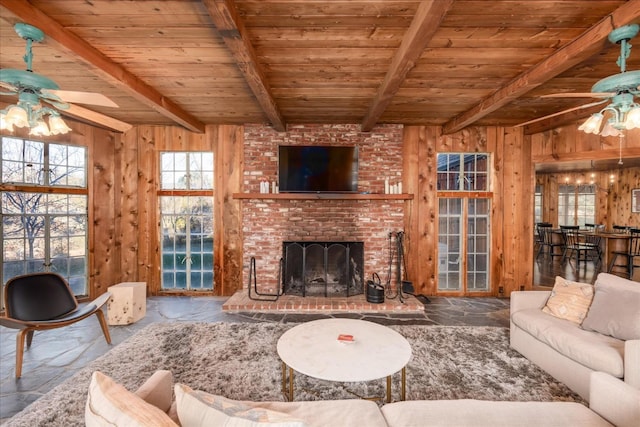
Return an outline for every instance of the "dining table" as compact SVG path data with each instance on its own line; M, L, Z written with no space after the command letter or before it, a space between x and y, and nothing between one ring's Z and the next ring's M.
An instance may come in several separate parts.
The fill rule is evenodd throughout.
M602 260L601 267L602 271L607 271L610 262L613 257L613 251L627 251L630 237L630 234L617 231L584 231L580 231L580 234L584 236L598 236L602 238L600 242L602 253Z

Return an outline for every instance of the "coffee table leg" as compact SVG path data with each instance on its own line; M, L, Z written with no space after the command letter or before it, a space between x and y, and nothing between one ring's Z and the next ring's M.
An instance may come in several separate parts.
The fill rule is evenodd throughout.
M402 401L406 400L406 367L404 367L402 368L401 377L401 399Z
M289 400L287 401L293 401L293 391L294 373L293 369L287 366L285 362L282 362L282 380L281 389L283 396ZM289 383L287 388L287 369L288 371L288 383Z
M291 401L291 403L294 399L294 370L291 368L289 368L289 401Z
M391 402L391 376L387 376L386 398L386 402L389 403Z

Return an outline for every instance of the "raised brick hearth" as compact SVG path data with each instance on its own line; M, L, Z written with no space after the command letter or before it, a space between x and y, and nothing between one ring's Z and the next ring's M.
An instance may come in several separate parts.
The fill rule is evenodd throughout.
M256 257L257 286L260 293L274 293L278 286L279 268L283 241L356 241L364 243L364 278L369 280L375 271L386 281L388 273L389 233L403 230L405 200L382 199L372 200L315 199L310 200L255 198L244 198L242 204L244 260L243 283L246 288L250 257ZM358 125L308 125L290 126L287 132L280 133L267 126L259 125L245 125L243 193L260 193L260 183L264 181L275 182L277 178L278 160L278 145L357 145L359 153L359 169L358 192L363 193L384 194L385 178L393 184L402 180L402 141L403 127L399 125L385 125L374 128L372 132L361 132Z
M289 295L283 295L276 301L256 301L249 298L246 290L236 293L223 304L223 312L257 312L272 313L279 312L302 313L361 313L365 312L376 313L424 313L424 305L412 296L405 296L403 304L398 298L392 299L385 299L385 303L377 304L369 303L363 294L349 297L304 297Z

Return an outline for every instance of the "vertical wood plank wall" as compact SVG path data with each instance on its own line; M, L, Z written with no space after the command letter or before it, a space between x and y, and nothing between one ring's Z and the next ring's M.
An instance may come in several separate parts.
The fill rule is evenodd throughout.
M492 155L491 186L492 198L491 229L492 241L490 266L492 289L492 295L498 295L498 290L502 286L504 296L522 288L529 289L532 285L532 270L533 234L532 230L533 198L531 191L533 184L533 171L530 155L530 149L520 129L496 127L472 127L451 135L442 135L440 127L407 126L404 135L404 167L403 187L414 194L414 200L406 203L405 230L407 234L407 262L408 277L413 281L417 293L431 295L437 293L437 258L438 232L437 215L438 207L436 154L447 152L486 152Z
M624 158L640 158L640 129L628 130L622 141L617 137L601 137L597 135L587 134L577 130L577 125L564 127L525 137L531 141L531 158L533 163L553 163L579 161L588 163L592 161L611 160L616 164L621 155L623 159L623 167L616 167L606 172L597 171L595 181L598 187L596 222L604 224L608 229L614 224L640 227L640 213L631 212L631 189L640 188L640 168L624 166ZM541 173L536 175L536 183L543 185L543 220L559 226L557 213L558 186L564 184L568 178L571 183L578 181L591 182L590 171L566 173ZM614 181L610 182L610 174L614 174Z
M204 134L196 134L174 126L139 126L124 134L117 134L75 122L73 134L47 139L88 146L89 152L89 223L92 228L89 241L90 261L90 297L101 294L110 286L121 281L146 281L151 295L160 293L159 222L157 200L159 151L214 151L216 179L213 195L216 214L214 260L216 267L215 294L230 295L242 288L242 222L240 202L232 197L233 192L242 192L244 127L233 125L209 125ZM404 131L403 162L403 185L405 192L414 194L415 199L405 202L405 222L408 276L420 294L433 295L437 290L437 228L436 153L441 152L488 152L492 154L491 277L495 296L500 285L507 297L511 291L532 286L534 164L541 162L556 162L573 160L617 158L619 154L618 140L583 134L570 126L526 137L519 129L496 127L472 127L452 135L442 135L438 126L407 126ZM609 186L605 196L598 200L600 223L640 225L640 214L631 212L630 190L640 187L640 169L626 168L620 171L613 186L600 177L602 187ZM640 157L640 130L628 136L622 148L623 157ZM558 178L541 177L551 194L545 194L545 201L557 190ZM558 217L553 204L546 204L545 219Z

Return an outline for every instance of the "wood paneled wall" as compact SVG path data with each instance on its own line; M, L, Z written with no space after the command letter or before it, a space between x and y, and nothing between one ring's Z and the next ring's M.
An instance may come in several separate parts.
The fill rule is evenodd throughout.
M116 134L79 123L72 123L73 133L48 140L85 145L89 148L91 171L89 175L89 219L92 230L89 244L91 297L101 294L110 286L121 281L146 281L150 295L160 293L159 220L157 202L158 179L157 160L160 151L214 151L216 172L214 199L215 219L215 294L230 295L241 288L243 250L241 202L232 197L233 193L242 192L244 127L233 125L208 125L204 134L197 134L177 127L139 126L124 134ZM533 280L533 192L535 181L534 162L553 162L583 159L618 158L618 141L581 133L571 126L529 136L523 135L520 129L497 127L472 127L451 135L443 135L438 126L406 126L403 135L403 192L414 194L414 198L405 202L405 221L408 279L413 282L418 294L433 295L437 290L437 228L436 153L441 152L487 152L492 154L491 196L493 209L491 213L492 246L491 253L491 278L494 296L502 286L505 297L515 290L531 288ZM618 223L639 225L638 214L630 213L630 189L640 188L640 172L637 167L620 170L617 180L599 203L607 212L598 220L608 224ZM640 157L640 131L627 137L622 151L623 157ZM548 187L553 189L554 180L545 177Z
M470 197L488 197L492 198L491 229L492 242L490 268L492 295L509 295L511 291L532 288L533 243L532 236L533 197L530 190L533 185L533 171L530 154L531 150L520 129L496 127L472 127L451 135L441 135L441 127L405 126L403 160L404 164L403 185L407 192L415 194L414 201L406 201L405 228L407 235L407 263L408 277L412 280L417 293L433 296L437 291L438 191L436 187L437 168L436 163L436 153L453 152L485 152L491 154L493 165L491 169L491 190L482 194L466 193Z
M555 163L581 161L616 160L622 157L623 165L607 172L597 171L595 179L598 189L596 222L604 224L609 228L614 224L640 226L640 213L631 213L631 189L640 188L640 167L624 167L624 159L640 159L640 129L629 130L621 141L616 137L603 137L578 131L577 124L525 137L531 144L532 161L534 165L538 163ZM564 183L567 178L574 183L578 181L591 182L590 172L578 173L545 173L536 175L536 183L544 185L543 202L544 210L542 220L557 224L557 202L558 186ZM614 175L614 180L610 183L610 175Z
M119 281L145 281L150 294L161 294L160 271L159 213L157 192L159 188L159 177L158 162L160 151L208 151L214 153L215 190L211 193L214 198L214 282L214 295L229 295L241 288L242 249L241 228L242 221L239 203L231 197L232 193L240 191L243 162L242 158L243 126L212 125L207 127L204 134L194 133L178 127L148 126L139 126L124 134L114 153L114 173L119 177L114 204L117 208L114 218L120 242L120 272L112 279L113 284Z
M592 172L550 173L536 173L536 184L542 186L543 221L552 223L556 227L563 224L558 223L558 187L566 183L574 185L578 183L590 184L592 181L596 188L596 223L605 225L605 229L610 229L614 224L640 227L640 213L632 213L631 208L631 189L640 188L640 168L636 167L594 172L595 177L591 177Z

